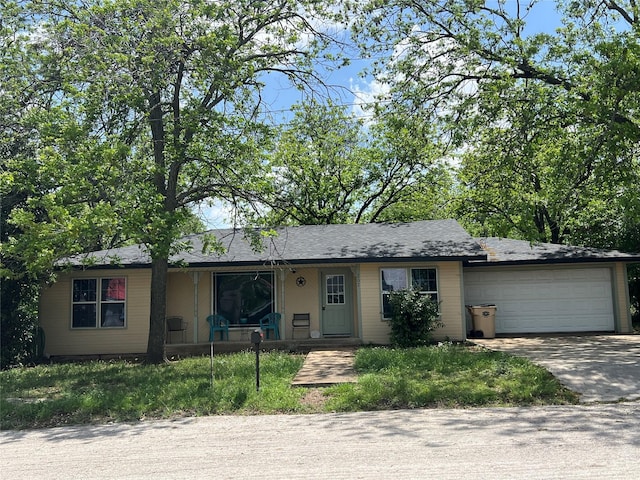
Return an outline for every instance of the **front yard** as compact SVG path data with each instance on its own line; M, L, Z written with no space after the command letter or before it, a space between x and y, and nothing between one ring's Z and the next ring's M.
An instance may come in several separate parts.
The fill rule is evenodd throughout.
M255 354L251 352L215 356L212 381L210 357L190 358L162 365L148 365L127 361L104 361L43 365L0 372L1 429L20 429L75 424L140 421L146 419L225 414L321 413L325 412L413 408L533 405L577 403L577 395L561 386L550 373L526 360L476 347L444 344L414 349L360 348L356 354L355 366L359 376L357 383L338 385L321 389L293 388L289 384L303 363L304 355L268 351L260 356L260 391L255 390Z

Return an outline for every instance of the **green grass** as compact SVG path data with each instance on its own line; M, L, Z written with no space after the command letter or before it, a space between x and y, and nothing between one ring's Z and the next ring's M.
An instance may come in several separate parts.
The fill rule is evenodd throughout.
M214 383L211 387L210 361L208 357L190 358L162 365L147 365L124 361L104 361L43 365L31 368L19 368L0 372L0 428L15 429L77 424L136 421L154 418L225 414L253 414L306 413L428 407L456 407L576 403L577 396L564 388L545 370L525 360L480 349L447 344L442 346L402 350L379 348L363 348L356 353L356 368L359 374L359 383L335 386L319 390L290 387L290 383L304 361L304 356L279 352L262 353L260 359L261 372L259 393L255 387L255 354L251 352L215 356Z
M578 403L577 395L562 386L549 372L525 359L513 357L503 353L451 344L443 344L439 346L411 349L390 349L382 348L362 349L358 352L355 365L359 375L359 383L332 387L329 392L332 396L329 404L331 408L342 411L435 407L513 406Z

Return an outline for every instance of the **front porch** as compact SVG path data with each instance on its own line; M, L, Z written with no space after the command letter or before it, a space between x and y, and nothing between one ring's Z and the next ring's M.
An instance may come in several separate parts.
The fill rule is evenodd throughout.
M227 267L214 270L193 271L175 270L168 275L166 313L168 318L179 318L181 327L167 331L167 352L209 349L210 321L215 323L215 344L222 351L242 350L250 345L250 335L270 315L278 315L278 320L269 319L269 325L278 325L274 328L268 326L264 337L266 348L305 348L305 339L315 344L324 339L362 339L356 277L358 269L354 266L339 265L334 268L314 266L287 268L249 270L245 268ZM273 339L277 329L282 342L268 343L266 336L268 331ZM223 332L230 345L218 340ZM224 319L224 324L217 325L218 318Z
M261 350L276 350L305 353L314 350L338 349L344 347L357 347L363 344L362 340L358 338L326 338L314 339L308 338L306 339L264 340L261 344ZM174 343L165 345L165 353L168 358L204 355L210 354L211 344L207 343ZM218 341L214 342L214 354L239 352L245 350L253 349L254 345L248 341Z

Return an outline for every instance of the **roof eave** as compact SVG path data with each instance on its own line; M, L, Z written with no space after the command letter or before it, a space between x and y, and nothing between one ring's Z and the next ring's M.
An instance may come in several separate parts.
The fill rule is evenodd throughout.
M261 267L294 265L299 266L303 265L344 264L371 263L395 263L418 262L435 262L450 261L461 262L486 260L486 256L440 256L398 257L393 257L339 258L323 258L287 259L276 261L271 264L269 260L251 261L221 262L196 262L187 264L187 268L237 267L250 267L261 266Z
M469 262L486 260L486 255L462 255L460 256L427 256L393 257L341 258L328 258L316 259L312 258L283 260L276 261L272 263L268 260L243 261L201 262L184 263L178 262L170 264L170 268L182 267L187 268L218 268L241 267L262 267L295 265L297 266L306 265L376 263L397 263L420 262ZM61 269L82 270L145 269L152 268L150 263L111 264L71 265L60 266Z
M465 267L480 267L494 266L543 265L564 264L599 263L614 263L618 262L629 263L640 263L640 258L618 257L614 258L568 258L546 259L536 259L518 260L502 261L498 260L490 261L471 261L465 263Z

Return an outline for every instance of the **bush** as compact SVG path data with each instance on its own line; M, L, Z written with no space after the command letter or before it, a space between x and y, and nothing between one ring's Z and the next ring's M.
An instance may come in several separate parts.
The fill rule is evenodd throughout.
M43 332L37 328L38 285L34 283L25 283L16 279L1 278L0 283L0 296L2 300L2 306L0 310L0 369L6 369L14 366L31 364L39 360L42 350L41 346L44 341Z
M431 342L433 330L443 326L439 311L439 303L415 290L401 290L392 292L389 297L389 301L391 308L391 343L395 346L403 348L427 345Z

